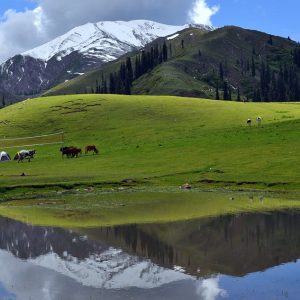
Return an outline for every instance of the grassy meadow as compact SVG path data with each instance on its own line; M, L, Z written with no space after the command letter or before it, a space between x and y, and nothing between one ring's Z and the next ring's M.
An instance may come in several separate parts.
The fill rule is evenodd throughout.
M71 188L77 185L97 185L101 187L126 185L151 188L175 188L187 182L196 188L223 187L300 190L299 148L300 104L241 103L170 97L93 95L74 95L32 99L0 110L0 137L12 138L40 135L65 131L65 145L83 147L92 143L100 148L100 155L83 155L77 159L62 159L59 149L61 145L38 146L36 158L30 163L9 162L0 164L0 187L3 191L16 188L37 188L54 187ZM254 121L257 116L264 118L261 128ZM6 149L12 157L20 148ZM254 119L252 127L245 125L248 118ZM21 177L22 172L28 176Z

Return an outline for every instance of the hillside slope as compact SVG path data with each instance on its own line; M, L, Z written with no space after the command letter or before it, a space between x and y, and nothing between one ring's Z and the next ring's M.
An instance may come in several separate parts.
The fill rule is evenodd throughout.
M238 27L229 26L205 33L195 28L191 28L169 37L159 39L145 47L146 52L156 44L161 48L165 41L168 51L168 60L149 70L143 76L135 77L131 92L135 94L164 95L190 96L216 99L216 89L219 88L220 99L223 99L224 81L231 92L231 99L238 99L238 88L242 99L273 101L300 100L299 78L300 68L293 60L293 51L297 48L297 44L289 39L273 36L257 31L243 29ZM123 57L114 63L106 65L86 75L58 86L45 94L50 95L80 93L96 91L96 81L101 82L102 73L108 82L110 73L118 72L120 65L126 59ZM135 65L136 57L141 54L131 53L133 67ZM283 86L284 92L279 92L279 86Z
M128 183L139 186L177 187L189 181L194 187L209 186L258 187L266 189L276 188L281 189L300 189L299 149L300 109L298 104L264 104L228 102L186 98L137 96L87 95L67 96L42 98L30 100L0 110L0 136L10 138L47 134L63 130L65 132L66 144L83 147L89 144L96 144L100 149L100 156L83 156L77 159L62 159L58 145L36 147L37 155L33 162L20 164L13 162L0 165L0 187L17 186L71 185L76 183L105 185L110 184L118 186ZM259 127L255 124L250 128L246 124L246 119L263 116L263 126ZM17 148L7 150L13 156L16 151L21 149ZM19 176L24 172L27 176L23 177Z

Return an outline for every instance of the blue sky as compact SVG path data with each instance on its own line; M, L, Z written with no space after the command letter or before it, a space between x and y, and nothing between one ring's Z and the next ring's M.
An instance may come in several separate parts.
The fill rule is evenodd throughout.
M0 15L2 15L9 9L14 9L18 11L22 11L26 9L31 9L35 7L36 7L36 3L34 1L18 0L0 0Z
M219 5L220 9L218 13L212 17L213 25L217 26L230 25L235 25L247 28L255 29L283 36L291 36L300 41L300 20L299 16L300 10L300 0L287 0L283 1L269 0L207 0L207 2L210 6L215 5ZM37 6L37 2L30 0L0 0L0 15L2 15L9 9L14 9L18 11L23 11L26 9L32 9ZM176 12L177 23L182 23L185 21L186 15L183 13L181 17ZM193 0L181 0L185 2L193 2ZM169 18L169 23L176 23ZM152 19L156 19L154 15Z
M245 28L256 29L285 37L289 35L295 39L300 40L300 20L299 16L300 10L300 0L287 0L283 1L275 0L208 0L208 4L219 4L221 8L217 14L212 18L214 26L233 25L237 25Z
M90 22L121 20L146 19L176 25L192 22L210 24L219 27L226 25L234 25L258 30L285 37L289 36L295 40L300 42L300 22L298 17L300 10L300 0L287 0L283 1L277 0L0 0L0 62L14 55L36 47L60 35L77 26Z

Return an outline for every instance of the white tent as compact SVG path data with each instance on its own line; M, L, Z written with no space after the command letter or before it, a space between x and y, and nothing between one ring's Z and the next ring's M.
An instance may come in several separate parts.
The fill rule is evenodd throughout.
M11 159L8 153L4 152L0 152L0 162L4 162L12 160Z

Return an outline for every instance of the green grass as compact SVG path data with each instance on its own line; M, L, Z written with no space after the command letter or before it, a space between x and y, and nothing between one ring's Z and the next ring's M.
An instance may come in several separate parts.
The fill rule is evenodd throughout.
M244 212L269 211L283 210L289 208L300 209L300 200L298 195L281 194L277 195L256 193L221 193L217 192L155 193L147 193L143 192L131 193L123 192L121 193L103 193L99 194L91 193L81 193L77 195L63 196L41 200L24 200L12 201L4 203L0 206L0 215L36 225L66 227L92 227L120 225L138 223L138 224L177 221L195 219ZM264 196L263 200L259 197Z
M81 147L90 144L96 144L102 153L98 156L83 156L77 159L62 159L59 150L60 145L36 147L37 153L36 158L30 163L19 164L15 162L0 164L0 187L4 193L15 187L53 187L57 186L71 188L76 184L106 186L119 186L124 179L135 179L130 185L141 187L175 188L187 182L198 188L217 187L226 187L299 190L300 186L299 148L300 104L241 103L170 97L91 95L75 95L44 98L30 100L0 110L0 137L19 137L45 134L65 130L66 144ZM260 129L254 124L253 128L246 127L245 120L261 115L265 121ZM7 150L12 156L19 148ZM27 176L23 177L19 175L24 172Z

